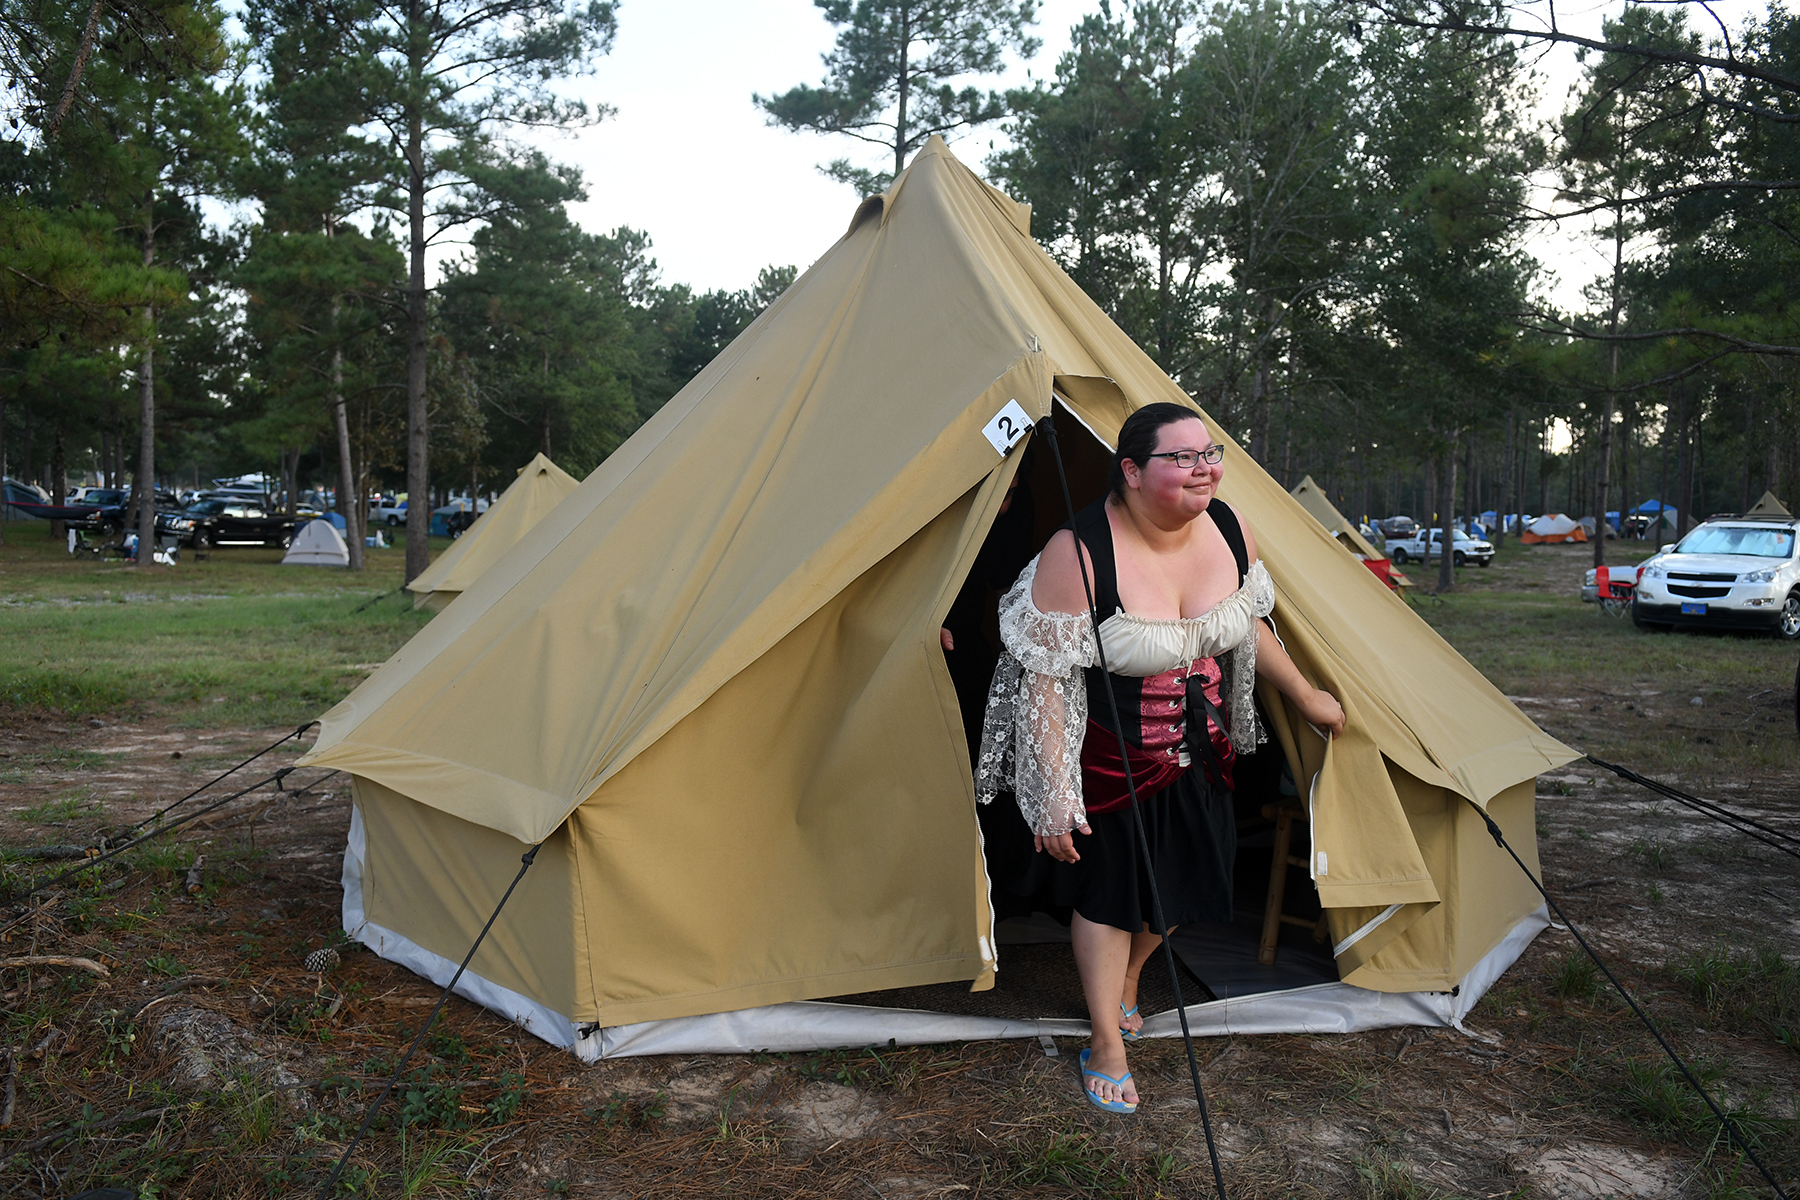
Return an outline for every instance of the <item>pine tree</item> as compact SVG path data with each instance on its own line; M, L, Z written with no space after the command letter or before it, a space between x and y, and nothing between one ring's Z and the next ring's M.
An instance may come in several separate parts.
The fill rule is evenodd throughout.
M752 96L774 126L844 135L885 149L892 154L892 172L856 168L849 159L838 159L820 169L829 177L855 187L864 195L880 193L904 170L907 158L933 135L948 134L1002 118L1007 108L1000 94L966 86L959 90L951 82L967 76L998 73L1008 49L1030 58L1041 43L1025 31L1036 21L1036 0L814 0L837 32L833 51L823 56L827 76L818 87L801 84L775 96Z

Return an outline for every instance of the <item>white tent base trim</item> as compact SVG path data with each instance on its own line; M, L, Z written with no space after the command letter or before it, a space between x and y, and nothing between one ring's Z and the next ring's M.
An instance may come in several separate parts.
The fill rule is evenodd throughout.
M583 1062L642 1055L812 1051L888 1044L913 1045L960 1041L1089 1036L1087 1021L1060 1019L1013 1020L812 1001L803 1001L612 1027L584 1026L521 994L465 970L455 987L456 993L508 1019L541 1040L571 1051ZM1380 993L1338 981L1187 1006L1188 1027L1195 1036L1289 1033L1328 1034L1407 1026L1455 1028L1551 920L1542 906L1522 919L1469 973L1453 992ZM362 866L367 844L360 809L354 806L342 874L344 931L372 952L442 986L455 975L458 964L366 919L362 895ZM1148 1037L1181 1037L1180 1016L1173 1010L1149 1016L1141 1032Z

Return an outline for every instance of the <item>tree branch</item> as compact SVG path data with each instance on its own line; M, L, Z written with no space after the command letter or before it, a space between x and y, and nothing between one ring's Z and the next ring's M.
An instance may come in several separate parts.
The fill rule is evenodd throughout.
M80 45L68 79L62 92L58 105L45 133L46 142L56 137L61 124L73 105L78 86L94 44L104 0L94 0Z
M1723 58L1694 52L1607 41L1567 33L1553 25L1548 29L1529 29L1451 19L1428 20L1393 11L1378 1L1373 7L1386 21L1396 26L1434 32L1466 33L1569 44L1606 53L1719 71L1729 75L1757 80L1781 91L1800 95L1799 81L1733 57Z

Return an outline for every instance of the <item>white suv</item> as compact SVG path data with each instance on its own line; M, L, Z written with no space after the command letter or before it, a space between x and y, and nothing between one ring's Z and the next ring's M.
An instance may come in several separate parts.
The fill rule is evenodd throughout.
M1709 520L1641 565L1632 605L1633 621L1642 628L1659 628L1687 625L1769 630L1788 640L1800 640L1800 520L1792 517L1738 517Z

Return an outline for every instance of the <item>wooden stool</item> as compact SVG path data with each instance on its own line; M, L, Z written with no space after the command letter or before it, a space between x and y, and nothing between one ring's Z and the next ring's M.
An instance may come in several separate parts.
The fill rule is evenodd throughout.
M1288 866L1309 867L1307 859L1292 856L1289 852L1293 821L1306 819L1306 812L1292 806L1269 804L1261 808L1262 817L1276 821L1270 880L1258 957L1260 965L1274 965L1280 925L1286 923L1312 929L1314 942L1323 944L1328 934L1326 918L1323 911L1316 921L1287 915L1282 910Z

